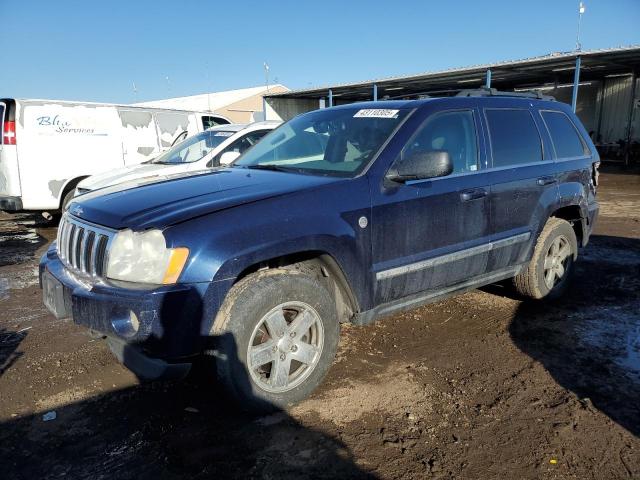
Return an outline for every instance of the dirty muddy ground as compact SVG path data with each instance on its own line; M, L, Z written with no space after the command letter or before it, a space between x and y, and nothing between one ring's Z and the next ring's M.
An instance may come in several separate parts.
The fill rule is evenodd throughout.
M571 290L565 298L552 304L525 303L497 285L383 320L368 328L344 327L339 354L322 388L311 398L291 410L257 418L242 414L225 401L214 381L203 382L202 375L181 382L141 384L113 358L104 343L69 321L56 321L42 306L37 280L37 259L55 235L55 228L27 215L15 217L0 213L0 464L3 478L209 478L406 478L613 479L640 478L640 175L611 170L601 176L601 217L590 245L582 253ZM56 419L43 421L47 412L55 412Z

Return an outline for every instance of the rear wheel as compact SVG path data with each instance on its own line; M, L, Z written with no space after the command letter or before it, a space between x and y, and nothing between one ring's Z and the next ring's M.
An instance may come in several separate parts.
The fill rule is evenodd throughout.
M229 293L216 320L213 331L216 347L216 367L219 378L230 394L242 402L243 407L255 411L267 411L290 406L309 396L321 382L333 361L339 338L339 324L334 300L326 288L315 279L297 270L277 269L252 274L235 285Z
M513 281L515 288L521 294L532 299L556 298L563 294L568 286L578 252L576 235L571 225L563 219L552 217L547 222L537 241L532 258L525 270L516 276Z

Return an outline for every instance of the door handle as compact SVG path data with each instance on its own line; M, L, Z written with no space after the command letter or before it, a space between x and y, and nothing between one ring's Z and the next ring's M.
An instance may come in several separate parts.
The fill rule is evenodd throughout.
M462 191L460 195L461 200L465 202L483 198L487 196L488 192L482 188L474 189Z
M537 184L541 186L552 184L557 182L556 178L552 176L546 176L537 179Z

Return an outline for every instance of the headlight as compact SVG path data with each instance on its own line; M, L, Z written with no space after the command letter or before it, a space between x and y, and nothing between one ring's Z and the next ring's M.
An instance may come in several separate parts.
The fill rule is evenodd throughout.
M188 248L167 248L164 236L160 230L151 230L143 232L134 232L130 230L125 230L117 233L108 253L108 262L106 275L109 279L152 284L171 284L176 283L186 262L189 252Z

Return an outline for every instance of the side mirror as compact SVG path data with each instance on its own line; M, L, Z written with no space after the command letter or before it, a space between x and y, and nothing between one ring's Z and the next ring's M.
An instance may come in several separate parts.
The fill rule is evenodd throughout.
M221 166L225 166L230 164L234 161L240 156L240 152L229 151L224 153L223 153L220 158L220 162L219 162Z
M453 172L453 165L448 151L440 150L433 150L431 151L418 151L400 160L396 161L387 174L387 179L396 182L402 183L412 180L418 180L446 176Z

